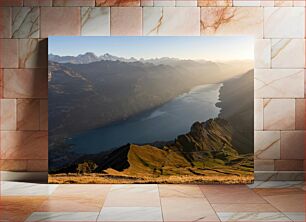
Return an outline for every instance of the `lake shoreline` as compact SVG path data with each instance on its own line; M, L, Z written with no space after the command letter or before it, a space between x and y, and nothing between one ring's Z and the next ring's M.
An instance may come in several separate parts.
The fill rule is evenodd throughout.
M215 105L221 109L219 114L219 118L225 119L229 121L234 129L234 143L240 153L254 153L254 71L253 69L240 76L233 78L223 82L223 85L220 89L220 102Z
M216 105L219 101L220 88L222 87L222 83L218 83L216 84L204 84L194 87L186 93L181 94L169 101L169 102L131 117L123 121L118 121L108 126L92 129L72 136L69 141L79 146L75 151L82 150L83 142L79 140L83 137L84 138L99 138L100 141L103 140L107 146L113 148L104 148L94 151L110 150L119 147L128 143L142 144L145 143L153 143L157 141L170 141L175 139L179 135L188 131L193 123L197 121L203 122L209 119L218 117L220 110ZM106 142L111 140L106 135L113 137L117 135L131 140L119 144L119 142L114 146L108 146ZM100 130L102 136L93 136ZM130 137L121 134L125 134L128 132L132 136ZM95 139L90 139L91 143ZM90 154L94 152L86 152ZM169 128L168 131L164 128ZM172 128L174 124L176 127ZM156 136L159 134L160 137Z

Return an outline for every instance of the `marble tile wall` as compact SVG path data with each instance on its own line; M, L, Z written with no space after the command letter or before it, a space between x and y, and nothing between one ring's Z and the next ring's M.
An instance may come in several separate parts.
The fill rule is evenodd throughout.
M16 171L47 171L47 133L48 127L47 114L47 37L54 35L81 35L85 36L98 35L150 35L157 36L177 35L212 36L253 35L255 38L255 167L257 178L292 179L300 178L298 173L303 171L305 127L305 90L306 86L305 57L305 0L300 0L0 0L0 115L1 151L0 164L1 170Z

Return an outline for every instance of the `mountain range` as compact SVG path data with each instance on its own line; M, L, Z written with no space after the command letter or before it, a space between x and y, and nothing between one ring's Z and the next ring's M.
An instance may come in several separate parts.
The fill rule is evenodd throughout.
M131 62L135 62L138 60L132 57L129 59L128 59L121 57L114 56L107 53L103 55L99 56L96 56L94 53L90 52L85 52L87 53L76 55L78 56L62 56L51 54L48 55L48 60L51 61L61 63L83 64L86 64L99 61L103 61L107 60L108 61L116 61Z
M86 64L94 62L103 61L111 61L132 62L140 62L145 63L162 64L169 63L181 60L177 58L174 58L166 57L147 59L142 59L144 58L137 59L133 57L127 58L112 55L108 53L106 53L100 56L98 56L91 52L85 52L87 53L76 55L78 56L62 56L51 54L48 55L48 60L51 61L59 63L63 63L82 64ZM203 60L200 62L208 62L204 60Z
M165 57L145 59L143 58L137 59L133 57L128 58L112 55L108 53L98 56L92 52L88 52L75 56L61 56L50 53L48 56L48 60L52 62L62 63L81 64L87 64L100 61L115 61L128 62L132 62L151 63L157 65L161 64L168 65L176 65L177 62L182 61L193 61L199 63L205 64L213 62L214 63L224 67L225 68L236 68L240 65L240 68L244 67L249 70L253 65L253 61L247 60L235 60L223 62L211 61L203 59L202 60L182 59L177 58ZM227 72L229 71L231 70L227 70Z

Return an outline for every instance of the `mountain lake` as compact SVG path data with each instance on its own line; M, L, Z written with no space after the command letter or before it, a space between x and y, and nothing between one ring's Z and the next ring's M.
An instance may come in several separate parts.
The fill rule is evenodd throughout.
M67 143L74 144L74 151L78 153L85 153L89 154L96 153L119 147L129 143L134 143L139 144L150 143L160 141L168 141L173 140L179 135L189 132L191 125L197 121L203 122L209 119L218 117L220 109L214 105L219 101L219 91L223 84L208 84L195 87L188 92L183 94L160 106L155 109L141 113L130 118L104 127L88 130L75 135L68 139Z

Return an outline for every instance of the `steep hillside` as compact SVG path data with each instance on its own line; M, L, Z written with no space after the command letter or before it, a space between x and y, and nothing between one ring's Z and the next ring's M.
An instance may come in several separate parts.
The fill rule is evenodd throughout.
M129 63L117 61L101 61L88 64L69 64L49 63L49 134L51 139L55 136L69 136L69 134L106 125L113 122L123 120L139 113L159 106L181 94L188 91L195 86L219 80L222 76L217 65L214 64L190 67L176 67L165 65L144 64L139 62Z
M225 119L230 123L234 130L233 140L233 144L237 149L241 153L252 153L254 145L254 70L250 70L245 74L241 76L231 79L227 81L223 82L223 86L220 91L220 102L216 104L221 109L219 117Z
M197 122L193 124L189 133L177 137L173 142L168 142L160 148L150 144L128 144L110 152L91 155L84 155L72 164L52 172L54 173L75 172L79 164L90 161L97 165L95 172L110 175L114 174L119 175L145 177L175 175L204 175L206 170L213 171L217 171L221 174L234 174L235 170L240 173L252 171L253 164L252 159L252 155L240 155L236 150L232 143L232 137L233 135L232 128L228 122L219 118L211 119L202 123Z

